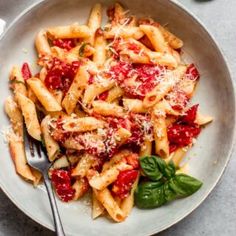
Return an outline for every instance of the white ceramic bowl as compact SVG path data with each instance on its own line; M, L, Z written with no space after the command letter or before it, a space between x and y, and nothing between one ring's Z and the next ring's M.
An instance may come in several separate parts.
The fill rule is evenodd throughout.
M197 143L188 155L191 159L190 164L190 173L204 182L203 187L195 194L188 198L175 201L163 207L151 210L141 210L134 208L129 218L123 223L114 223L103 217L93 221L90 216L90 207L85 200L67 204L59 202L59 207L62 219L67 235L134 235L138 236L154 234L174 224L186 216L198 206L207 196L217 183L227 164L233 143L235 123L235 100L233 86L227 66L221 53L213 39L202 25L189 13L177 4L166 0L135 0L131 1L121 1L135 14L143 16L151 16L162 23L168 23L169 28L184 40L184 55L187 61L192 61L196 63L202 75L194 101L200 103L202 113L213 115L216 119L201 134ZM78 21L85 24L91 7L97 0L84 1L80 0L46 0L28 9L17 18L1 39L0 44L0 65L1 69L0 92L0 103L1 107L0 122L1 129L9 125L7 118L3 111L4 99L9 95L8 84L8 77L11 66L26 61L30 62L35 59L34 44L34 38L37 31L41 28L53 25L69 24ZM1 154L0 163L0 185L9 198L24 212L39 223L53 230L53 223L47 195L43 188L34 189L31 185L23 181L15 174L14 167L9 155L7 146L1 136L0 145ZM111 5L112 1L101 0L104 5ZM29 53L24 53L26 48Z

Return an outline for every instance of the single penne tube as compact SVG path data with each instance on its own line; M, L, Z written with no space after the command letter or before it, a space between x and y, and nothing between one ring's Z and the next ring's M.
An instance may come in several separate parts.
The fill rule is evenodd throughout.
M66 26L60 26L52 27L47 29L48 36L53 39L56 38L62 39L69 38L86 38L91 36L91 33L89 27L85 25L78 25L77 23L75 24L70 25Z
M104 126L104 122L93 117L89 117L75 118L69 117L63 119L63 124L62 126L65 131L70 132L82 132L91 131L99 128L103 128Z
M179 66L179 67L172 71L168 71L164 76L164 77L160 82L151 92L147 93L143 101L143 103L144 107L148 108L153 106L163 98L169 91L173 89L173 88L177 83L177 82L181 80L181 79L184 75L186 70L186 67L184 66Z
M121 20L125 17L125 11L123 7L122 7L120 3L115 3L114 8L114 15L112 21L114 24L119 24Z
M41 141L41 131L38 119L35 105L30 99L25 96L21 94L17 94L18 100L19 105L23 115L27 130L30 135L31 136L37 140Z
M116 25L118 26L112 26L112 28L107 31L104 31L104 35L106 39L119 38L117 37L126 38L133 38L138 40L143 37L144 33L142 31L139 27L131 26L126 26L120 25L122 26Z
M179 83L178 86L190 99L193 95L195 90L196 84L197 86L197 81L191 80L188 78L189 77L185 75Z
M178 62L174 56L169 53L161 53L150 51L152 52L148 52L148 56L149 56L151 62L154 63L165 66L172 68L176 68L178 66Z
M124 112L123 107L120 106L113 103L108 103L104 101L96 100L98 101L93 101L92 105L93 107L93 111L98 114L105 116L111 116L120 117L124 116L125 113Z
M39 73L39 79L43 82L44 82L47 75L47 69L44 67L43 66Z
M82 100L83 104L87 105L88 104L92 103L92 102L97 96L106 91L114 87L115 83L114 81L106 80L105 80L101 83L95 83L87 86L87 88L85 90L84 95Z
M88 154L84 154L79 161L75 167L75 168L72 169L71 175L75 177L76 176L78 176L82 178L86 176L88 171L91 167L95 160L95 157L92 155Z
M139 179L139 174L133 185L131 189L131 191L129 195L121 202L120 207L122 211L126 218L129 214L130 214L133 208L134 204L134 192L137 187Z
M62 105L65 110L66 110L67 114L71 114L74 110L78 101L78 99L82 96L82 92L83 92L87 85L87 81L88 81L90 75L87 71L85 66L80 66L71 85L62 102Z
M163 27L160 25L158 27L163 35L163 36L170 46L171 47L174 49L178 49L183 47L183 41L175 35L168 30L167 28Z
M70 164L67 158L67 156L63 155L61 156L60 154L58 157L53 163L50 168L55 169L67 168L70 167Z
M76 201L77 200L81 198L89 189L89 187L87 179L83 178L79 178L81 179L77 179L72 186L72 187L75 191L75 193L73 199L74 200Z
M33 182L34 187L37 187L40 183L42 179L42 175L41 172L40 172L36 169L34 169L34 168L30 166L30 169L32 173L35 178L35 180Z
M122 60L127 61L131 63L145 64L149 64L152 63L161 65L166 66L172 68L176 68L177 66L177 62L175 58L170 54L166 53L154 52L150 51L146 52L139 51L141 52L139 54L135 53L131 50L130 50L125 49L120 52L120 56Z
M28 88L27 91L27 96L33 103L37 103L38 101L38 100L31 88Z
M52 56L59 58L60 60L65 61L69 63L72 63L74 61L78 61L79 59L79 54L70 53L59 47L55 46L54 46L52 47L51 48Z
M202 126L208 124L213 121L213 117L208 115L204 115L198 112L197 113L195 121L197 124Z
M36 96L40 102L44 107L47 111L51 112L56 111L61 111L62 108L61 107L58 103L54 96L51 94L41 80L37 78L31 78L27 80L27 83L33 91Z
M27 180L34 182L35 180L35 178L31 171L31 170L27 163L25 153L23 141L21 136L21 138L15 134L13 133L11 133L8 137L9 146L10 152L11 157L14 163L16 172L22 177Z
M50 124L51 118L48 114L42 121L41 124L41 128L44 141L44 142L46 146L47 153L49 161L54 161L56 159L57 155L60 151L60 148L58 144L52 137L50 134Z
M51 51L47 36L47 32L43 29L39 31L35 38L35 46L39 56L48 55L52 54L51 53Z
M166 42L164 37L162 33L159 28L156 27L151 25L140 25L139 27L149 39L153 46L155 50L155 51L164 53L169 51L169 48L167 42Z
M88 24L87 24L91 32L91 35L89 39L88 40L89 43L94 44L95 33L97 29L101 27L102 15L102 5L100 3L96 3L93 7L90 13L90 15L88 20Z
M147 156L151 155L152 151L152 141L151 141L147 138L145 138L143 144L141 146L139 154L140 157Z
M184 148L178 148L173 154L171 159L174 163L176 167L179 167L182 161L188 150L188 148L186 147Z
M95 51L94 47L92 47L90 43L87 43L85 42L73 48L68 52L67 51L67 55L66 57L68 61L68 58L72 58L77 57L79 56L80 58L83 57L89 57L93 55Z
M122 160L127 156L133 153L129 150L127 149L123 149L125 150L122 150L117 153L108 161L104 163L102 171L104 171L108 169L112 166L118 163Z
M14 132L16 134L20 137L23 137L23 117L21 112L17 104L13 99L13 98L9 96L5 101L4 107L5 109L5 111L9 118Z
M101 215L102 215L105 209L101 203L102 202L99 202L97 198L95 192L94 194L94 190L93 189L92 196L92 219L95 219Z
M64 94L63 93L61 90L53 90L52 93L55 98L57 101L59 105L61 105Z
M98 67L102 67L104 64L106 60L106 39L104 38L103 31L100 29L98 29L95 34L94 46L95 50L94 54L93 55L94 64L95 62Z
M125 220L125 216L123 212L120 208L116 201L114 199L112 195L108 189L106 188L100 191L95 189L94 188L94 192L96 196L96 197L101 203L104 206L108 213L114 221L119 222L123 221Z
M165 114L174 116L178 116L180 115L180 111L174 110L170 104L170 102L164 99L162 100L155 105L155 109L153 110L157 116L159 114L157 113L162 113L164 110Z
M124 162L121 161L115 165L104 171L99 174L98 173L92 176L91 179L89 176L89 183L91 187L98 190L102 190L112 183L116 180L120 172L121 171L128 170L132 169L132 166L128 165Z
M124 92L120 87L116 86L114 87L108 91L108 95L106 99L105 100L105 101L110 103L112 102L123 95L124 93Z
M65 140L62 144L63 147L67 149L70 149L80 151L84 149L84 148L78 141L77 142L74 138L70 137L69 138Z
M13 66L13 67L10 73L10 78L11 87L13 90L14 94L22 94L26 96L27 96L27 92L24 79L21 72L20 68L17 66ZM17 102L17 98L16 96L16 100Z
M132 135L130 131L124 128L119 128L115 133L115 137L117 144L121 146L123 144L128 140L131 136Z
M160 110L163 108L158 107L158 103L157 106L154 107L151 118L152 119L153 129L155 144L155 153L161 157L164 158L168 158L169 154L169 143L167 135L167 129L165 119L166 115L164 110Z
M149 110L143 106L143 101L138 99L135 99L123 98L123 104L125 109L130 112L139 113L145 113Z

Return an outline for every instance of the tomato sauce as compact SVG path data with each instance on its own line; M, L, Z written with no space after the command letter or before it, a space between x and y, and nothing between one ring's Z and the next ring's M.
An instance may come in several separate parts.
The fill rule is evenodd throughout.
M26 80L32 77L32 74L29 67L28 63L23 63L21 70L22 75L24 79L25 80Z
M46 87L53 90L57 89L61 90L65 93L67 92L70 86L81 63L79 61L75 61L70 64L62 61L56 58L53 58L49 65L48 71L44 82L45 82Z
M54 187L58 196L62 201L67 202L73 199L74 195L75 195L75 191L72 187L71 183L71 179L70 172L66 170L60 170L56 169L52 171L51 180Z
M131 190L132 186L137 178L138 176L138 171L136 170L127 170L125 171L121 171L118 176L116 181L114 183L112 189L113 194L117 196L122 199L126 198L129 194Z

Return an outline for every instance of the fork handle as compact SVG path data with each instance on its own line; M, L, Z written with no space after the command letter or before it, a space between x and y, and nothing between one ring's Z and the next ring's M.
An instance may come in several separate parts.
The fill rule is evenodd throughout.
M55 198L55 197L52 186L47 173L44 173L44 181L47 191L49 197L49 201L51 206L54 221L55 229L57 236L65 236L65 235L61 221Z

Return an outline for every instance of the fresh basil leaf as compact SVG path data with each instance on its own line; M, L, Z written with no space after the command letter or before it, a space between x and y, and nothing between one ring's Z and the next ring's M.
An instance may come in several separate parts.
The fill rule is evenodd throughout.
M187 197L199 190L203 183L195 178L187 175L185 174L179 174L177 175L171 179L169 183L170 188L176 193L178 197Z
M167 165L165 169L164 168L164 172L163 174L165 177L169 179L170 178L174 176L175 176L176 170L176 169L175 165L173 161L170 161Z
M175 191L172 191L174 190L170 187L169 182L169 181L165 183L164 186L164 192L166 201L169 202L176 199L177 197L177 195Z
M135 199L135 203L137 207L142 208L149 209L159 207L167 202L165 197L164 188L163 182L159 181L157 182L144 182L140 184L139 185L135 191L135 196L134 194Z
M163 176L163 174L167 165L164 160L155 156L146 156L140 158L140 165L144 174L151 180L156 181L160 180Z

